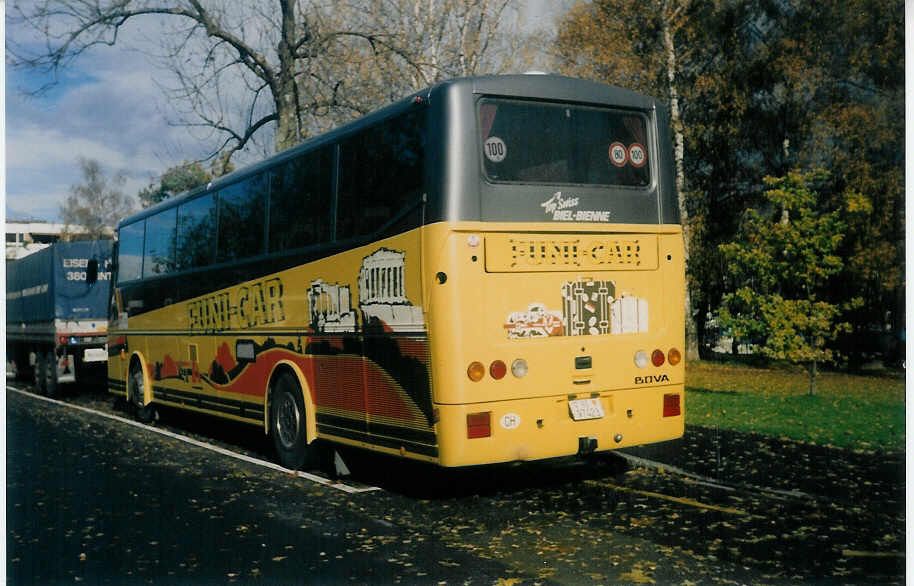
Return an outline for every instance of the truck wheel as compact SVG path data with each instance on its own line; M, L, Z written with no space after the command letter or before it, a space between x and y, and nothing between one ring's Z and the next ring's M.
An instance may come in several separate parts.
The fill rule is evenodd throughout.
M307 445L306 422L306 413L304 408L300 386L294 376L287 372L279 375L272 387L270 407L270 431L280 464L290 470L311 469L317 464L317 453L315 447Z
M46 353L41 350L36 350L36 363L33 368L34 380L34 390L37 394L42 395L46 394L47 386L46 388L47 366Z
M29 362L29 353L27 348L21 346L15 351L16 373L16 380L21 381L28 381L34 379L34 369Z
M140 423L148 424L154 421L156 417L155 408L151 405L144 405L145 392L143 372L138 361L134 361L130 368L130 373L128 377L128 401L133 405L135 413L135 417Z
M82 359L82 356L80 356L78 350L77 353L74 357L74 366L73 364L75 378L76 382L82 386L86 381L86 368Z
M58 394L58 384L57 359L55 351L53 349L46 352L46 381L45 386L47 395L50 397L56 397Z

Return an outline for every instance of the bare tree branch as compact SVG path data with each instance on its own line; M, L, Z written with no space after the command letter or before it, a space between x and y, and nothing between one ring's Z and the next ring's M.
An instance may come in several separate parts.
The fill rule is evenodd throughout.
M134 42L128 22L161 22L159 35L152 34L155 49L143 48L165 75L154 80L167 99L171 123L213 134L205 138L228 166L232 156L252 145L259 135L272 136L274 150L286 149L314 132L365 113L403 95L452 76L499 70L504 62L494 58L493 48L505 34L504 15L515 0L341 0L329 6L312 0L249 0L229 3L213 0L37 0L17 3L8 11L18 34L7 36L8 64L37 70L53 78L35 91L52 88L61 73L93 48Z

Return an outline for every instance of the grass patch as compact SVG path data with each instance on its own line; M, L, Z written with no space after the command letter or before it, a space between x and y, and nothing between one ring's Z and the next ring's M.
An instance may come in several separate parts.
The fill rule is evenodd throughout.
M905 433L905 384L903 374L889 373L867 376L828 372L821 373L817 379L815 396L808 395L808 377L802 368L763 368L706 362L688 363L686 377L686 424L760 433L818 444L858 450L885 452L903 452Z

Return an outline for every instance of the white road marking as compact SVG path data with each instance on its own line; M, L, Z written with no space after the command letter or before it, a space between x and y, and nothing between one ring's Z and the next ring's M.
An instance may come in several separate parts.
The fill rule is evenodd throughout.
M625 459L635 466L659 470L685 477L697 484L727 491L736 492L750 492L761 493L767 497L779 500L795 499L816 501L821 499L813 495L796 490L786 490L759 486L748 484L736 486L720 483L711 478L690 472L668 464L635 456L619 451L611 452Z
M7 385L7 390L35 399L96 415L115 421L162 435L199 447L239 460L265 468L306 479L319 484L350 494L362 493L381 490L381 488L373 486L361 487L354 487L316 475L301 471L293 471L274 463L251 457L185 436L137 422L129 419L38 395Z

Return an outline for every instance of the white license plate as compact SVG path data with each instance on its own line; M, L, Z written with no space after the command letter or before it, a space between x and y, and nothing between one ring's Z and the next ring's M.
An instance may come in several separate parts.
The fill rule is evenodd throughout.
M108 357L107 349L102 348L92 348L84 350L83 362L95 362L106 361Z
M602 405L599 398L591 398L587 399L578 399L569 401L569 405L572 417L576 421L592 419L598 419L604 417L604 413Z

